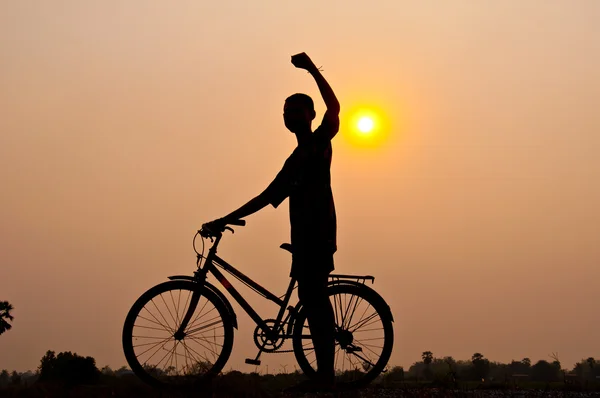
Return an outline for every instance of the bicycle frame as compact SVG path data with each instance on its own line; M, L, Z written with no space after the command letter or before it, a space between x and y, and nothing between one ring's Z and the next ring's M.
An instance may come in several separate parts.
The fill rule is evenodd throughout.
M282 300L228 263L216 254L218 245L222 236L223 235L219 235L209 251L202 268L194 272L194 280L201 285L205 283L208 273L211 273L245 311L257 325L272 339L276 338L287 306L289 311L288 317L283 322L287 322L289 317L294 317L294 307L288 305L296 281L293 277ZM237 278L263 297L273 302L279 306L279 311L273 327L269 327L266 323L236 289L230 283L217 266ZM185 333L184 331L188 324L195 310L201 295L201 289L197 289L192 295L189 307L175 335L183 337ZM289 321L287 335L292 333L291 327L294 323Z

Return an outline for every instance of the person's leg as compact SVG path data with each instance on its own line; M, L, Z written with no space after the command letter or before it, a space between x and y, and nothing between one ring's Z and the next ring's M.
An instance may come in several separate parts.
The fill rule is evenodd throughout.
M328 278L327 274L311 275L305 277L298 278L298 295L306 313L308 323L313 342L317 363L317 373L320 381L328 385L333 385L335 378L334 362L335 350L335 321L333 309L329 299L326 286Z

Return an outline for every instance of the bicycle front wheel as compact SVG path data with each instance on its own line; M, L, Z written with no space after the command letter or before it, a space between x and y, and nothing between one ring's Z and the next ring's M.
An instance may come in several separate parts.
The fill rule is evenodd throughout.
M133 372L145 382L158 387L190 387L198 384L221 371L231 354L233 343L233 322L223 302L212 292L199 286L196 282L180 280L161 283L145 292L134 304L127 315L123 330L122 340L125 357ZM201 297L182 336L175 337L175 333L179 328L184 317L190 306L192 295L197 289L201 289Z
M389 308L383 299L374 291L365 285L337 284L329 287L329 297L334 311L336 327L335 340L335 361L336 384L350 388L361 387L373 381L384 369L391 355L393 344L393 326ZM301 308L294 323L293 340L294 353L300 367L307 377L314 378L317 370L316 357L308 323L305 312Z

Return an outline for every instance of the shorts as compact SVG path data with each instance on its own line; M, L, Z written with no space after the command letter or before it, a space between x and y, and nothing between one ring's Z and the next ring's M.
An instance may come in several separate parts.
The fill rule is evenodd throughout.
M333 257L334 254L330 252L322 252L317 251L313 252L295 253L292 256L292 263L290 276L298 280L304 279L306 278L325 277L335 269Z

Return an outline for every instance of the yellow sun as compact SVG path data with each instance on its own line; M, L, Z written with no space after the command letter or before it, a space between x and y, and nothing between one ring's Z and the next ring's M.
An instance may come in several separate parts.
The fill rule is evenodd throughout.
M358 129L361 133L367 134L371 132L373 130L374 126L374 121L371 117L367 116L362 116L358 121L357 125Z
M348 127L345 134L348 141L354 146L361 148L377 148L384 144L388 135L390 128L390 123L383 108L372 104L366 105L351 106L345 118Z

